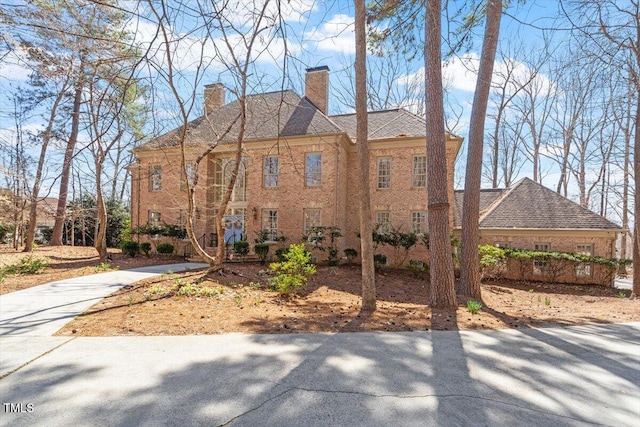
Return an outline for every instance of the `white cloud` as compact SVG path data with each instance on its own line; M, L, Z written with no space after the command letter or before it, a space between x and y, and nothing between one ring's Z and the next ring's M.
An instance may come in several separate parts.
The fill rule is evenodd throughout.
M229 33L226 40L221 35L213 39L207 36L181 33L172 28L167 28L169 41L169 49L172 57L171 59L176 70L184 72L193 71L205 65L211 70L221 71L226 68L224 64L231 64L234 55L242 64L246 51L246 45L242 35L237 33ZM282 59L285 53L294 54L300 50L300 46L290 40L275 36L267 31L259 35L253 44L251 57L251 61L274 63ZM166 47L162 33L158 33L157 26L154 22L130 22L130 29L135 35L135 40L143 50L150 49L150 56L159 69L166 69L167 65ZM246 29L246 37L250 36L251 29ZM229 51L229 45L233 51Z
M477 76L475 71L479 59L478 55L474 53L470 53L461 57L457 57L447 61L443 61L442 66L443 86L448 90L460 90L466 92L474 92ZM419 83L423 85L424 79L424 67L420 67L415 73L403 76L398 79L396 83L409 86Z
M300 23L306 22L309 14L317 10L317 0L288 0L284 2L280 1L272 1L269 6L273 9L281 8L280 9L284 20L288 22L293 21Z
M355 50L354 17L343 14L336 14L332 19L309 31L304 33L304 41L313 43L317 49L330 52L338 52L344 54L354 54Z
M31 70L26 66L27 58L27 54L18 44L14 44L11 51L8 54L3 60L0 69L0 74L4 79L15 82L26 81L31 73Z

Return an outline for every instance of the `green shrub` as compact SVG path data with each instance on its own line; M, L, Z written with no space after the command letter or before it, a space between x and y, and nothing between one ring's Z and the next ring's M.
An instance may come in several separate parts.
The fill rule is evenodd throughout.
M387 259L386 255L382 254L374 254L374 267L376 270L380 270L387 263Z
M339 227L333 226L316 226L311 228L308 235L303 236L303 240L312 245L319 250L328 252L327 263L330 266L335 266L339 265L338 251L337 246L337 239L343 236L342 235Z
M244 256L248 254L249 252L249 242L244 240L242 240L234 242L233 249L234 253L240 256Z
M478 246L481 276L484 278L487 277L497 277L506 267L506 257L505 250L501 248L489 244Z
M283 255L285 259L283 262L272 263L269 267L271 271L277 273L274 277L270 279L270 284L276 288L280 293L287 294L298 288L302 287L307 281L308 277L316 273L316 269L315 265L311 264L311 253L305 249L305 244L291 244L288 249L287 253Z
M350 248L348 248L344 250L345 257L347 258L347 261L350 266L352 264L354 259L357 257L358 253L356 249Z
M103 262L94 268L94 270L96 273L103 272L107 271L111 269L111 265L108 263Z
M121 242L120 247L122 251L122 253L129 255L131 257L135 257L135 256L138 252L139 254L140 246L137 242L131 241L125 241Z
M414 277L421 277L424 272L428 272L429 270L429 264L421 260L410 260L409 263L409 269Z
M50 243L52 239L53 229L52 227L44 226L43 227L39 227L39 233L41 237L37 241L41 244L45 244Z
M483 305L479 302L474 300L468 300L467 303L467 308L470 313L475 314L481 310Z
M147 242L144 242L139 245L139 247L140 251L146 256L148 256L150 251L151 251L151 243Z
M174 251L174 247L171 243L163 242L158 244L156 248L156 249L159 254L172 254Z
M221 293L218 289L205 286L196 285L190 282L180 284L177 291L177 295L182 296L205 297L216 297Z
M15 264L8 265L0 270L0 276L4 277L10 274L35 274L39 272L48 266L48 262L46 260L32 256L33 255L29 255L22 258Z
M269 245L264 243L256 243L254 247L254 251L256 255L260 260L260 261L263 265L266 261L269 250Z
M284 247L282 248L278 248L275 253L276 257L277 257L279 262L284 262L286 259L286 255L290 249L291 248Z
M339 250L332 248L328 250L328 257L327 261L329 266L338 266L339 264L338 251Z

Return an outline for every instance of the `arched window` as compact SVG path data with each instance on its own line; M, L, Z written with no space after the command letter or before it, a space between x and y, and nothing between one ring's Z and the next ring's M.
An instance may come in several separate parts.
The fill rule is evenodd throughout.
M215 198L216 202L220 202L231 180L234 169L236 164L235 160L227 159L219 159L216 163L216 187ZM242 202L246 201L246 159L243 159L238 169L238 173L232 194L229 202Z

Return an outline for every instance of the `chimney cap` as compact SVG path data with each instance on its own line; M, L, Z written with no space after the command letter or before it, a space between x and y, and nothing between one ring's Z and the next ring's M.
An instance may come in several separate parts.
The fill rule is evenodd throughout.
M306 69L306 72L326 71L330 71L329 67L325 65L321 65L323 66L311 67Z
M222 82L214 82L216 83L205 84L204 87L207 88L213 87L216 86L224 86Z

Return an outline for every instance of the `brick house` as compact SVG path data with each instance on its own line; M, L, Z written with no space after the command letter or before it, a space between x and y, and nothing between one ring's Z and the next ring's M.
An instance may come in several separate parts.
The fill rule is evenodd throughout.
M623 229L610 221L528 178L524 178L506 189L481 189L480 206L480 244L489 244L517 249L579 253L586 255L608 258L616 258L616 239ZM583 265L573 271L566 271L557 281L576 283L594 283L607 284L613 278L603 277L597 266ZM505 277L545 280L545 271L546 265L544 261L534 261L524 269L520 266L511 268ZM463 191L455 191L455 207L454 234L459 235L462 215Z
M327 115L329 80L329 68L319 67L306 70L304 97L290 90L251 95L246 98L248 117L242 164L235 188L226 212L227 224L226 241L239 238L241 232L251 243L261 230L266 230L270 236L284 235L292 242L297 242L314 226L338 226L344 236L338 240L338 249L359 248L359 230L356 180L358 167L355 142L356 126L355 114ZM384 229L391 227L405 231L427 232L426 135L424 119L400 108L389 110L368 112L369 133L372 221ZM226 104L224 87L220 83L206 86L204 93L205 115L189 122L186 159L188 178L195 179L193 163L212 142L219 140L220 144L206 156L197 169L195 231L207 248L213 246L216 240L214 218L234 162L235 140L238 134L237 117L239 109L238 100ZM185 186L180 177L180 151L177 145L177 128L134 149L136 161L132 166L132 227L149 223L184 224ZM462 141L461 137L446 135L450 201L454 197L453 180L454 162ZM421 247L417 256L426 257L426 251ZM454 210L451 202L450 218L453 225Z
M338 226L344 236L338 240L338 249L359 248L357 190L356 122L354 114L327 115L329 79L328 67L307 69L304 97L289 90L247 96L248 122L239 177L226 213L226 242L246 237L251 243L263 229L273 238L284 235L291 242L297 242L314 226ZM574 252L609 258L615 257L615 243L620 227L549 189L526 178L507 189L481 190L480 242L523 249ZM382 231L391 228L422 233L427 232L426 153L425 121L402 108L368 112L372 218ZM238 102L225 103L225 91L221 83L204 87L205 115L189 122L186 155L187 172L193 180L197 172L195 232L201 243L212 253L216 240L214 218L234 163ZM185 186L180 176L181 159L175 129L133 150L137 161L132 165L132 225L159 224L185 224ZM454 162L462 141L460 137L447 134L448 191L451 202L450 217L453 234L460 236L463 192L453 190ZM565 280L581 283L597 282L595 267L576 273ZM428 254L423 245L417 245L409 259L428 260ZM196 172L193 164L215 140L221 143L204 157ZM533 264L527 276L535 281L540 270ZM376 251L392 255L390 248L380 248Z

